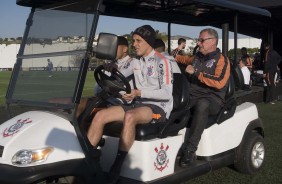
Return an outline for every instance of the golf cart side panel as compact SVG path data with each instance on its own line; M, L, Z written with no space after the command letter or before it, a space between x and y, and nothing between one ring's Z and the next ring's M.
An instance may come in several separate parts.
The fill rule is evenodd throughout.
M155 139L147 141L135 141L127 156L122 168L121 176L141 181L151 181L172 174L175 170L175 162L177 153L182 143L183 135L179 134L179 135L162 139ZM107 136L103 136L106 140L105 146L101 148L102 152L101 163L103 170L107 172L109 171L110 167L114 161L117 151L119 138Z
M240 144L246 129L252 121L258 119L258 115L256 105L251 103L247 102L237 106L236 111L233 117L227 120L220 124L215 124L211 127L205 130L202 135L201 140L198 147L197 155L202 156L209 156L216 155L225 151L230 150L236 148Z

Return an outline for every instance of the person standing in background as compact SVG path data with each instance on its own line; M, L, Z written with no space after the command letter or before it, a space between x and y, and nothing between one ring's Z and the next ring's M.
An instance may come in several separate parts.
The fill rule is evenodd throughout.
M250 81L251 81L250 77L251 75L250 71L247 67L246 64L246 60L240 60L239 63L240 68L242 72L244 79L244 85L242 89L245 90L250 90L251 85Z
M49 77L52 77L53 64L49 58L47 60L47 70L49 74Z
M266 98L265 102L267 103L274 104L275 98L275 88L276 86L275 75L277 72L277 67L281 61L281 57L276 51L272 49L270 43L266 42L264 46L266 52L265 57L265 61L264 72L263 76L266 82L267 87L266 88Z
M172 51L171 55L174 57L177 55L184 55L183 49L185 49L186 45L186 39L182 38L179 38L178 41L178 47Z
M241 49L241 53L242 55L239 61L242 60L245 64L246 62L246 66L251 72L252 68L252 61L251 57L247 54L247 48L246 47L242 47Z

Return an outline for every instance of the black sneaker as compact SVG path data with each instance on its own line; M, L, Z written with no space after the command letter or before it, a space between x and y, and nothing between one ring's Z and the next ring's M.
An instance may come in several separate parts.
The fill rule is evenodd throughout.
M181 158L179 163L180 167L186 167L192 163L197 159L197 157L195 153L195 152L185 150L184 153L183 157Z
M117 184L119 181L120 168L118 171L117 168L114 168L112 167L108 176L107 175L106 184Z

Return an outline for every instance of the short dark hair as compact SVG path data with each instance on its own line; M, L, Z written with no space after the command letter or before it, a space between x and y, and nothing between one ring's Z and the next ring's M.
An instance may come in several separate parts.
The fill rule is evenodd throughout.
M241 50L242 51L247 51L247 48L246 47L242 47Z
M186 42L186 39L182 38L179 38L178 41L178 45L179 45L184 42Z
M118 36L118 45L124 45L128 47L128 41L125 37L121 36Z
M270 42L265 42L264 46L266 47L266 46L270 47L271 43L270 45Z
M156 40L155 38L154 47L154 48L158 48L161 47L165 49L165 44L162 39L157 38Z

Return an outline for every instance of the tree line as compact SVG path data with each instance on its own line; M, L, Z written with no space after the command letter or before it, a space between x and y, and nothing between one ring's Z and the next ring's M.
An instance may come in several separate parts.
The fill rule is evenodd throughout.
M5 45L12 44L20 44L22 41L22 37L17 37L15 38L0 38L0 44L7 44Z
M0 38L0 44L7 44L5 45L14 44L20 44L22 41L22 37L17 37L15 38ZM135 54L135 52L133 46L132 47L133 43L132 34L133 32L129 33L131 34L126 34L122 35L128 40L130 46L129 49L129 55L134 56ZM168 35L165 33L160 33L159 30L156 30L157 38L163 39L162 40L166 43L168 40ZM249 55L253 56L255 53L259 53L259 48L247 48L247 51ZM228 57L232 59L234 59L234 49L230 49L228 52ZM237 51L238 56L240 57L241 53L240 48L238 48ZM176 48L172 48L170 49L174 49ZM194 48L189 48L192 49ZM95 61L94 62L95 64Z

